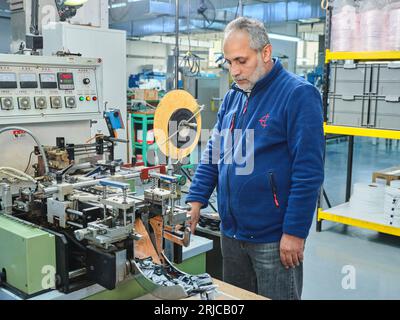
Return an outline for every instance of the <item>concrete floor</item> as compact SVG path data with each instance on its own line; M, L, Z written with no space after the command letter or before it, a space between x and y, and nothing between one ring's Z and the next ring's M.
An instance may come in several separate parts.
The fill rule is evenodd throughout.
M391 236L367 230L324 221L322 227L322 233L315 232L315 221L306 244L304 268L304 284L303 299L400 299L400 237ZM372 172L400 164L400 146L394 140L390 146L384 139L379 139L377 145L375 139L365 138L355 138L353 182L371 182ZM327 147L325 189L333 206L344 202L345 192L347 149L347 142L343 141L338 143L330 142ZM350 278L354 273L355 277Z

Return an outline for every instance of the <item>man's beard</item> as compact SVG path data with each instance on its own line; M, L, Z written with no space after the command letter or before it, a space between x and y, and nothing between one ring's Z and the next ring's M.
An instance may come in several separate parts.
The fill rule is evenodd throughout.
M247 79L241 77L235 78L236 83L238 87L242 90L246 92L250 92L254 87L257 81L261 79L266 73L266 72L262 58L260 52L258 55L258 63L256 68L252 75ZM240 85L236 82L239 80L247 80L247 84L245 85Z

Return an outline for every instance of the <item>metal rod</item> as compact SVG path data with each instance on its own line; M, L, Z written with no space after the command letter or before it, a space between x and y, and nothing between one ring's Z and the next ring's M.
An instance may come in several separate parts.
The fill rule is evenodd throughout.
M80 224L70 221L65 222L69 225L74 226L78 228L84 229L83 228L85 227L81 224Z
M330 66L330 62L324 64L323 88L323 99L322 97L323 102L324 122L328 122L328 103L330 74L331 70ZM325 37L325 48L330 48L331 25L332 11L330 7L327 8L326 16Z
M97 143L92 143L88 144L80 144L68 145L64 148L67 149L75 149L79 148L96 147L97 145Z
M323 93L322 102L323 100L323 114L324 122L328 122L328 102L329 86L330 66L330 62L324 64L324 72L322 89ZM330 48L331 23L332 13L331 8L327 4L326 20L325 29L325 48ZM322 185L318 199L318 208L322 208L322 197L324 197L329 207L331 207L329 200ZM321 233L322 227L322 220L319 219L317 210L316 219L316 231ZM324 155L324 166L325 168L327 140L327 136L325 136L325 142L324 146L325 150Z
M86 273L86 268L82 268L80 269L74 270L70 272L69 273L69 279L77 278L78 277L82 275L85 275Z
M326 192L324 188L322 188L323 192L323 196L329 208L333 207L332 206L330 202Z
M81 152L75 153L75 156L80 156L93 154L97 151L95 150L90 150L86 152Z
M178 89L179 77L179 0L176 0L175 7L176 5L175 16L175 53L174 51L175 59L175 89Z
M83 147L73 148L74 151L77 152L81 151L90 150L96 149L96 146L86 146L88 147Z
M86 148L82 148L76 149L74 150L75 154L79 153L92 151L96 151L96 148L94 147L90 147Z
M109 179L108 177L106 178L94 180L91 180L79 182L72 184L72 187L75 189L83 187L96 185L99 184L100 181L108 181ZM125 179L131 179L136 178L140 176L140 172L136 172L138 173L127 174L125 175L120 175ZM52 187L49 187L44 189L44 193L55 193L58 191L58 187L56 186Z
M349 136L348 149L347 171L346 190L346 201L347 203L350 199L351 194L352 174L353 161L354 149L354 136Z
M81 217L83 216L83 212L82 212L68 208L66 210L67 214L68 213L76 215Z

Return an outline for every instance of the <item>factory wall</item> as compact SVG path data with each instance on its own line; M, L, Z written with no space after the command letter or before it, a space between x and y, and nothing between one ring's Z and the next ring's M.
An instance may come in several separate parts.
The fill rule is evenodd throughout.
M288 59L282 59L282 64L286 67L288 71L295 73L296 72L296 68L297 46L297 42L291 41L279 40L275 39L271 39L271 42L273 50L273 56L276 57L288 56Z
M283 59L282 63L286 66L288 70L294 73L296 72L296 67L297 47L298 43L294 41L289 41L274 39L270 39L273 47L273 55L279 57L286 56L290 57L287 59ZM285 23L270 25L266 26L268 32L281 35L285 35L295 37L297 36L297 23Z
M144 65L153 65L156 71L166 72L166 68L167 58L169 52L168 45L165 44L155 43L144 41L137 41L127 40L127 76L141 72Z

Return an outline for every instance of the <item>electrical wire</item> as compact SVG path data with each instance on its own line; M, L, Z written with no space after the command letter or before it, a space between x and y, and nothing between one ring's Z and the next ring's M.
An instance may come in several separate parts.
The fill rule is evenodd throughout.
M34 151L32 151L29 156L28 164L27 165L24 171L24 173L27 173L28 170L31 162L32 156L34 153Z
M37 181L26 173L14 168L8 167L0 167L0 173L2 173L17 179L25 181L30 181L36 183L37 183Z
M0 134L9 131L17 130L21 130L25 133L31 136L32 138L36 143L39 149L41 156L42 156L45 168L45 174L48 175L49 173L49 168L47 158L44 149L42 145L36 136L29 130L21 127L15 126L9 126L11 127L0 128Z
M194 77L199 75L201 68L200 69L200 64L201 58L197 55L189 51L188 51L183 58L180 64L181 69L182 67L183 74L190 77Z

